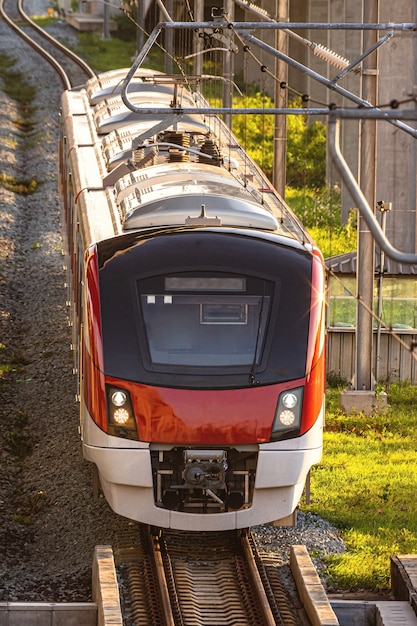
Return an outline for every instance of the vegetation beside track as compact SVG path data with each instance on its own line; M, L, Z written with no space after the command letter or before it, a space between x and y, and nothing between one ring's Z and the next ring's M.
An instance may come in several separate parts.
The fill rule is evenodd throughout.
M125 42L120 39L114 37L110 40L105 40L99 35L82 32L78 36L79 42L75 51L83 59L97 72L101 72L122 67L130 67L132 64L132 60L135 56L135 42Z
M390 587L390 555L417 552L417 412L417 387L407 384L393 384L387 389L389 406L387 412L367 417L360 415L345 415L339 407L340 388L328 389L327 396L326 427L324 437L324 452L322 462L311 470L311 498L309 506L303 503L301 508L315 513L327 519L339 529L348 549L344 554L326 557L328 581L328 587L333 590L380 590Z

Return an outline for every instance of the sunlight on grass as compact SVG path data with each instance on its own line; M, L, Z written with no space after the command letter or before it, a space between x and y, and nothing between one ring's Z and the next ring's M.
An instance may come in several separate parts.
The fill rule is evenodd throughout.
M116 38L109 40L104 40L101 36L88 33L81 33L79 37L79 42L75 50L86 62L98 72L116 69L123 67L130 67L136 51L136 43L132 41L125 42Z
M352 212L346 225L341 224L341 198L339 193L324 186L316 189L298 189L287 186L286 193L286 200L290 207L302 221L311 236L323 254L325 258L356 250L357 243L356 215Z
M311 504L302 508L321 515L338 527L347 546L346 553L325 558L328 567L329 583L334 589L379 589L389 587L390 565L390 555L417 553L417 445L417 389L409 385L393 385L388 391L388 397L392 404L387 414L369 417L344 415L336 408L335 397L340 391L331 391L329 395L333 395L328 406L326 431L324 435L324 455L321 463L313 468L311 479ZM401 389L404 389L404 407L401 402ZM410 398L414 398L414 403L410 405Z

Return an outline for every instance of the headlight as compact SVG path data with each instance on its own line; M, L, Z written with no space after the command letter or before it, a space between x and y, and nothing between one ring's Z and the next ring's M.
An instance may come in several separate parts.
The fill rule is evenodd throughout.
M282 397L282 402L284 406L288 409L292 409L297 405L298 399L296 395L296 394L289 392L291 393L284 393Z
M133 408L129 392L123 389L108 385L107 387L108 427L109 434L116 436L137 440L139 439L137 429Z
M279 422L284 426L291 426L294 424L295 420L295 412L291 410L287 409L285 409L279 413Z
M127 400L127 396L125 391L119 390L114 392L111 396L111 400L113 405L117 407L121 407L125 404Z
M285 431L291 430L292 432L300 427L302 409L303 387L301 387L291 390L285 391L280 394L273 424L271 438L272 440L278 438L285 433Z
M113 413L113 417L116 424L121 425L125 425L128 421L130 416L128 411L127 410L122 408L117 408Z

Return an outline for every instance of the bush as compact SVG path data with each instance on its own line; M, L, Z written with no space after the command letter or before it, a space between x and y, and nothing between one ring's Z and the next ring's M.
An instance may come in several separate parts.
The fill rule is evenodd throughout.
M233 118L232 130L241 144L250 155L261 168L269 179L272 179L273 153L274 119L274 115L264 114L256 114L252 115L236 114ZM257 108L263 108L267 109L273 107L273 102L269 97L259 92L257 92L250 96L234 97L234 107Z
M136 41L137 33L137 28L133 20L129 18L127 14L123 12L123 13L115 15L112 18L117 25L117 30L111 34L112 36L125 42L127 41L134 42Z
M310 124L306 115L287 115L287 184L296 188L321 188L325 185L326 173L326 128L322 122L317 121ZM297 97L290 102L289 106L295 108L302 108L301 98Z

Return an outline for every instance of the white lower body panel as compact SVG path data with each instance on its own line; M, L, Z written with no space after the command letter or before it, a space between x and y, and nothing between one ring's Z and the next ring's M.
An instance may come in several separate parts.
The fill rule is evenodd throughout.
M307 475L312 465L320 461L322 453L322 426L320 418L314 427L305 435L294 440L259 445L258 459L253 497L251 506L235 511L199 514L167 510L155 505L152 471L149 447L133 448L105 448L83 444L85 458L97 465L103 492L111 508L118 514L140 522L160 527L194 531L234 530L274 521L291 515L297 506L303 491Z

